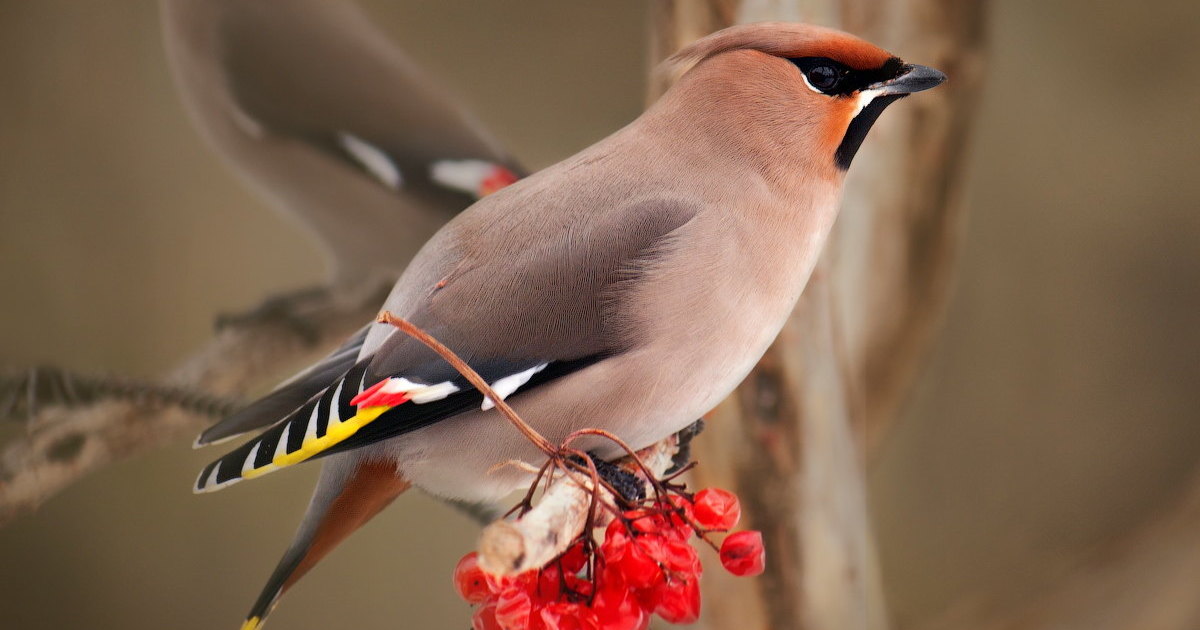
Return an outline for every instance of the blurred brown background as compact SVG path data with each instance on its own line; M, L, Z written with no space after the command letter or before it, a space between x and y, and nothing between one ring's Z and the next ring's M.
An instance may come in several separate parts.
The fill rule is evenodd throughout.
M990 78L976 126L966 234L956 297L905 420L891 434L872 473L872 499L890 605L904 628L964 601L1018 602L1052 584L1061 567L1136 524L1148 508L1171 499L1200 460L1200 192L1197 114L1200 109L1200 3L1006 0L992 5ZM229 175L191 129L166 72L154 3L0 2L0 364L53 363L88 370L152 376L206 339L215 313L248 308L269 292L315 284L323 272L313 246ZM212 456L181 444L95 474L0 532L0 620L13 628L234 628L296 527L317 469L309 466L216 495L194 497L189 490L195 471ZM646 7L636 0L583 3L455 0L436 3L370 1L371 14L431 73L444 79L529 166L545 166L599 139L638 114L644 94ZM468 614L449 589L450 566L473 542L476 529L462 516L412 494L343 546L287 596L270 623L277 628L464 628Z

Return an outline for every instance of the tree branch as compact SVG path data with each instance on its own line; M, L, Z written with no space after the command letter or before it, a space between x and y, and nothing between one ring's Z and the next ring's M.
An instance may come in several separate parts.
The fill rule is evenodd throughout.
M147 403L134 400L104 400L76 407L51 406L36 410L26 434L5 447L0 456L0 524L31 510L78 479L110 463L194 434L212 419L207 415L162 401ZM238 397L331 350L375 315L383 296L373 289L367 297L351 300L329 292L309 300L299 314L310 326L303 332L283 321L259 321L221 330L205 346L179 364L164 380L169 386L224 397Z

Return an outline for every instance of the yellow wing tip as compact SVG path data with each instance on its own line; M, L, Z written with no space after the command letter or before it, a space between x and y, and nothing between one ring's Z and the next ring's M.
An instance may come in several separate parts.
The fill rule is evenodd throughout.
M258 616L254 616L249 618L245 621L241 627L241 630L258 630L261 626L261 621Z

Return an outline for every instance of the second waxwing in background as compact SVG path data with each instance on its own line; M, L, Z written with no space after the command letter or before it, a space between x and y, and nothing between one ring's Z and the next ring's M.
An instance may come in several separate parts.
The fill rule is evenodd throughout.
M298 221L324 248L331 259L334 287L362 287L399 274L414 251L448 220L480 196L514 181L523 172L480 124L433 82L352 3L321 0L162 0L162 20L165 44L178 89L198 129L228 164L289 217Z

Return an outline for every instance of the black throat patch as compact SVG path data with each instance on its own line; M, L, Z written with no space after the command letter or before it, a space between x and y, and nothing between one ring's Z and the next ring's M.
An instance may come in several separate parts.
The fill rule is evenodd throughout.
M852 120L844 136L835 153L835 162L838 168L847 170L869 131L880 115L887 106L906 95L903 94L890 94L876 97Z
M832 98L852 98L857 93L869 87L898 77L905 69L904 63L898 57L892 57L879 67L872 69L854 69L836 60L826 57L802 57L789 59L804 76L809 86ZM854 157L872 126L884 109L904 95L884 95L875 98L851 121L844 136L835 153L835 164L842 170L848 169Z

